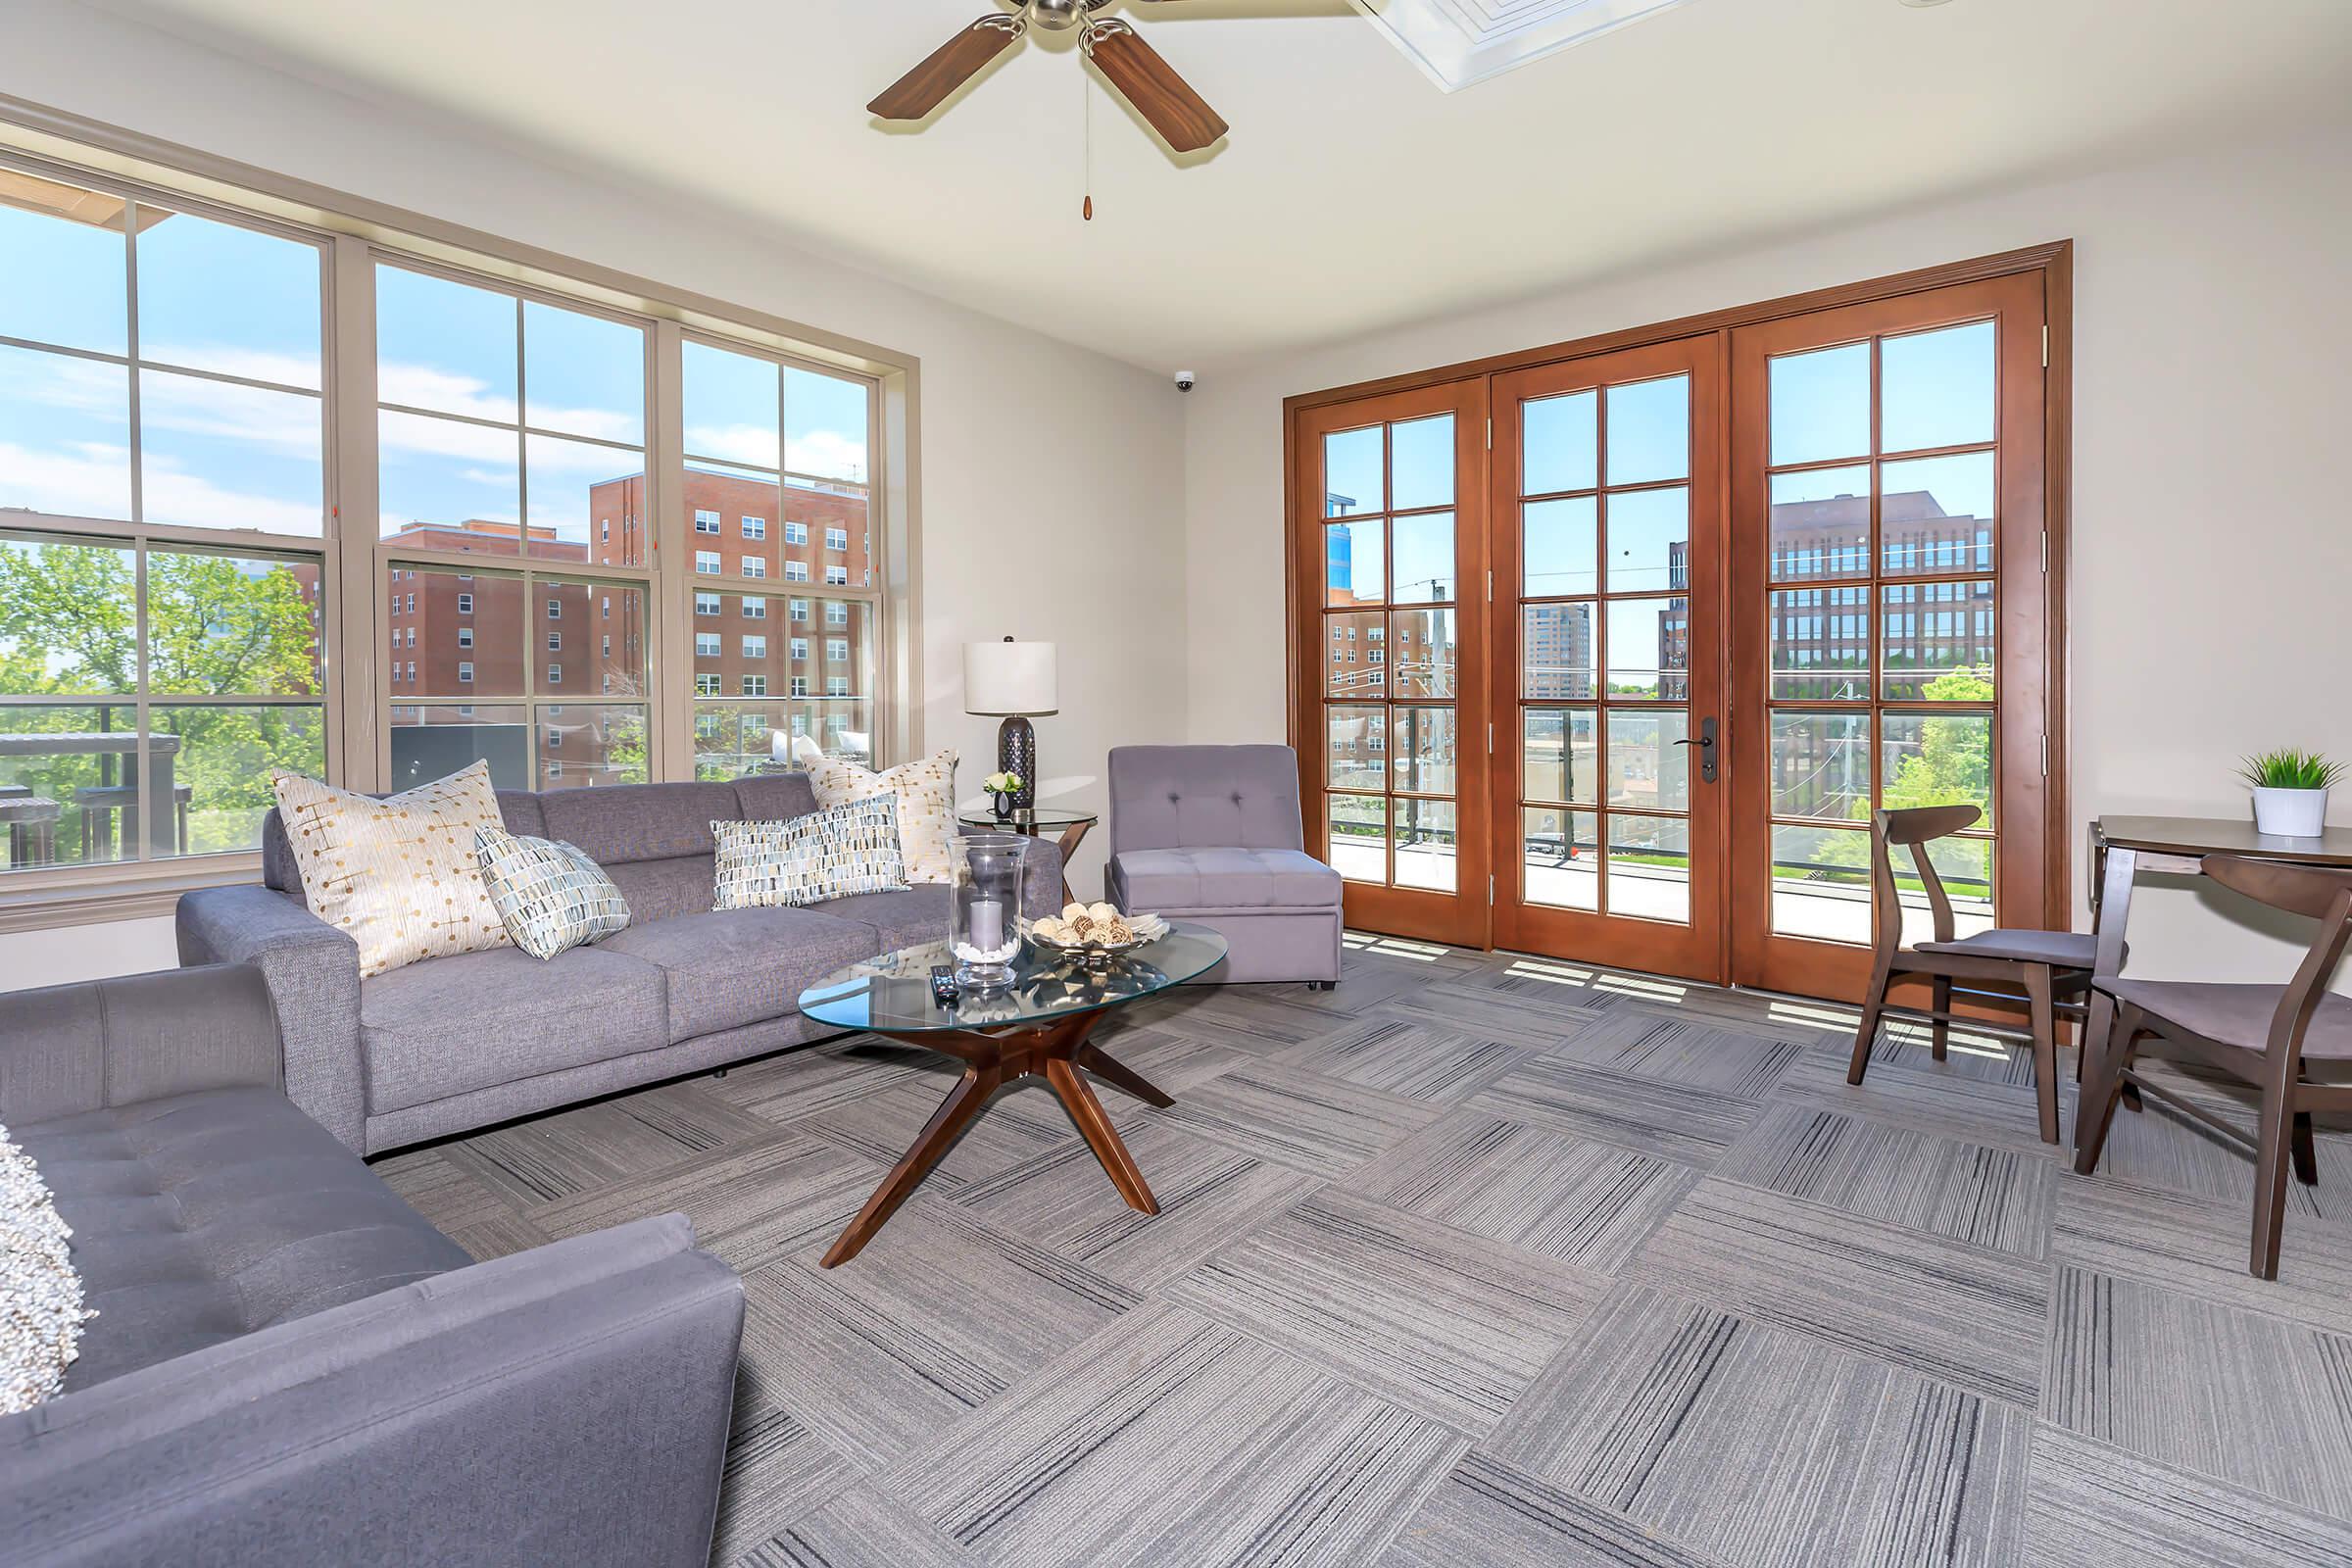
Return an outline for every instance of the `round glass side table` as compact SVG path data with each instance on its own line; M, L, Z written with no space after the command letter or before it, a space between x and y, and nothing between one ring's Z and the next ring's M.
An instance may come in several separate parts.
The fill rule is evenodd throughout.
M958 825L1017 833L1033 838L1041 837L1049 830L1057 832L1062 870L1061 895L1065 905L1075 900L1066 873L1071 855L1100 818L1096 813L1048 808L1014 812L1008 817L999 817L993 810L979 809L958 812Z

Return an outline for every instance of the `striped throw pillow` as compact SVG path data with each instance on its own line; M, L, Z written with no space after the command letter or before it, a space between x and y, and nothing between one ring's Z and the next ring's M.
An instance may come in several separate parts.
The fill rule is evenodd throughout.
M720 910L759 906L799 906L840 897L904 889L907 885L906 866L901 848L896 799L886 794L783 821L714 821L715 853L714 908Z
M627 927L631 912L616 886L595 860L572 844L514 835L499 827L483 826L476 831L474 846L485 889L514 945L543 960L615 933Z

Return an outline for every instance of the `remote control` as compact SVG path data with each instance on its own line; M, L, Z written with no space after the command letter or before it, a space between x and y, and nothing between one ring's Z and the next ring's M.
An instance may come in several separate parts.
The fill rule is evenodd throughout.
M929 971L932 994L937 1004L945 1006L954 1006L959 999L959 988L956 983L953 967L949 965L933 965Z

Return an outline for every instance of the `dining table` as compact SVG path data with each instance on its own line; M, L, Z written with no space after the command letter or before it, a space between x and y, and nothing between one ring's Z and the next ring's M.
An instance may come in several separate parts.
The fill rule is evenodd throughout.
M2352 828L2328 826L2320 836L2302 837L2263 834L2246 818L2117 815L2094 818L2089 827L2091 908L2094 938L2093 981L2083 1043L2104 1038L2112 1028L2116 1006L2107 985L2120 976L2127 950L2127 931L2135 881L2140 873L2200 876L2207 857L2230 856L2323 867L2352 868Z
M137 731L111 730L73 732L19 732L0 734L0 759L86 756L121 759L122 785L136 786L143 740ZM145 797L145 843L157 847L154 854L176 854L175 758L181 746L181 736L166 732L150 732L143 738L144 754L153 768L153 782ZM138 858L142 847L125 833L123 847L126 858ZM139 813L125 813L134 823Z

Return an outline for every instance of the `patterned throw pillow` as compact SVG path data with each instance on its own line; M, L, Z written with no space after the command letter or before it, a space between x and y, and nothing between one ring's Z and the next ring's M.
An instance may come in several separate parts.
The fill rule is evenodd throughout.
M486 762L478 761L445 778L379 801L290 772L273 771L271 781L312 913L351 935L359 945L361 976L371 977L418 960L510 945L507 930L485 888L474 851L475 834L484 826L504 827Z
M68 1367L77 1357L82 1322L95 1314L84 1307L81 1282L72 1262L69 1241L72 1235L35 1164L0 1126L0 1416L26 1410L61 1392Z
M631 914L622 894L597 861L570 843L514 835L498 827L483 826L476 833L475 850L485 887L514 944L541 960L618 932L628 925Z
M887 794L784 821L713 821L716 842L713 908L721 910L758 906L799 906L840 897L904 889L907 885L894 797Z
M878 773L831 757L801 754L819 807L828 808L884 796L896 798L899 833L907 880L913 883L948 883L954 880L951 852L956 833L954 805L954 783L958 755L953 749Z

